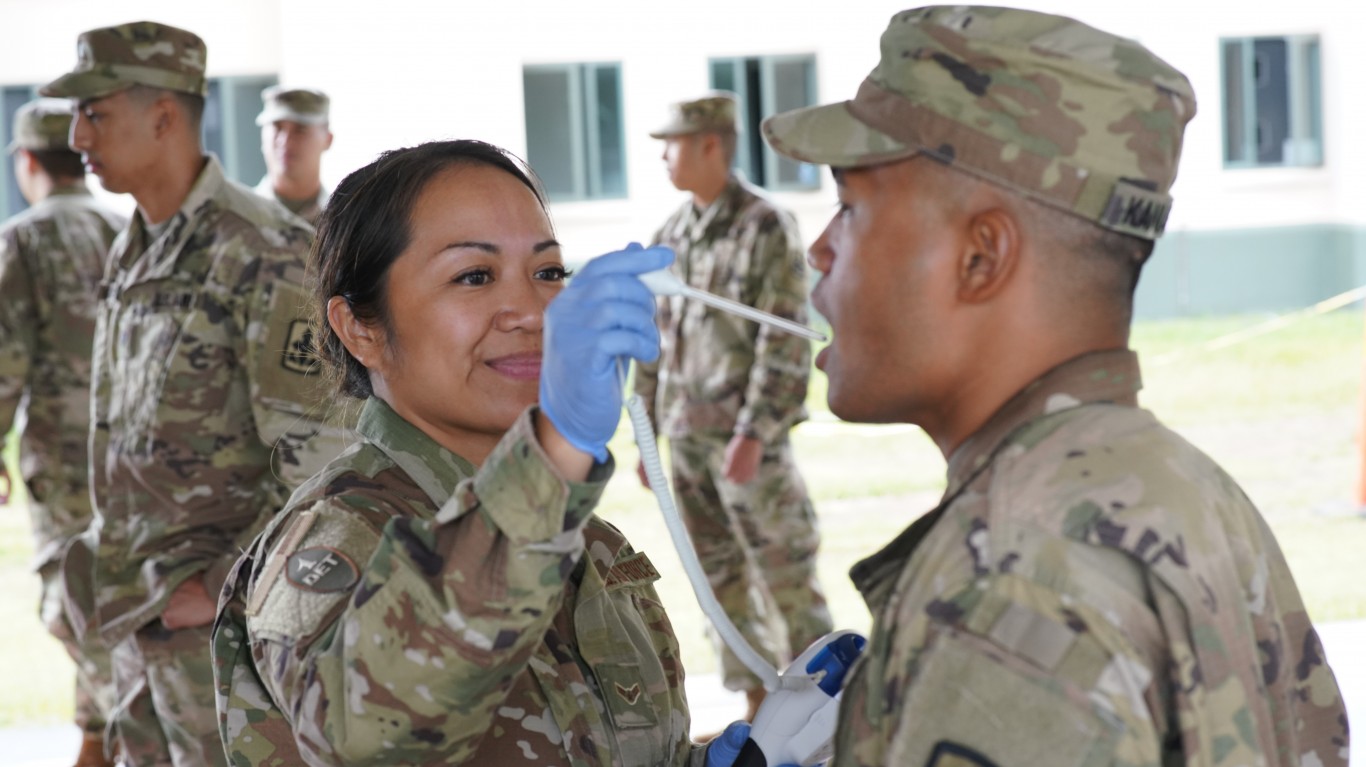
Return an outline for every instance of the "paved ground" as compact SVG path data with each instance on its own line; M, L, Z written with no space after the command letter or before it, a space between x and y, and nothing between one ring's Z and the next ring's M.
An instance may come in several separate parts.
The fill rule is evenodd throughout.
M1366 723L1366 620L1321 625L1320 630L1329 660L1334 669L1347 701L1350 723ZM73 726L0 729L0 759L12 767L71 767L79 733ZM717 732L744 712L744 697L724 690L715 674L690 676L687 685L693 716L694 734ZM1366 765L1366 729L1353 742L1351 762Z

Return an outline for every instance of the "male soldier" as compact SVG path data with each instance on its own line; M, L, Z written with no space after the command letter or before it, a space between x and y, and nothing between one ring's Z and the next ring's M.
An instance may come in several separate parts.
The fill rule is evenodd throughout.
M660 301L657 318L663 340L660 361L638 366L636 388L660 434L671 439L672 475L683 517L720 603L752 645L776 664L832 630L831 619L815 571L819 538L814 511L788 441L790 428L806 418L804 404L810 373L810 346L806 340L674 297ZM672 105L670 121L650 136L665 141L664 157L673 186L692 195L666 222L653 241L676 251L675 273L689 285L803 323L806 319L807 287L799 235L793 218L730 170L737 141L734 95L722 92ZM759 681L728 648L721 648L724 686L746 692L751 720L765 693Z
M330 148L333 138L329 128L329 97L320 91L309 89L283 89L279 86L271 86L262 91L264 109L256 119L257 125L261 126L262 151L267 167L267 174L254 189L263 196L276 199L292 212L314 225L326 204L330 192L320 182L321 155Z
M103 734L114 693L108 650L73 633L63 608L60 557L68 541L88 528L92 515L87 481L91 350L100 284L109 247L127 219L96 203L85 185L82 158L67 147L72 104L62 99L40 99L23 105L14 116L14 140L9 147L20 191L33 207L0 225L0 435L8 432L25 397L26 423L20 438L22 479L27 489L36 553L35 562L42 581L41 617L50 632L63 643L76 665L76 722L84 734L76 766L107 765ZM10 478L0 457L0 504L7 500Z
M206 87L204 42L189 32L149 21L87 31L79 36L77 68L43 88L44 94L78 99L69 141L109 191L131 193L138 206L132 220L113 245L94 340L91 460L98 543L94 557L95 586L87 617L112 649L119 706L112 715L126 756L132 764L223 764L225 758L217 733L209 642L217 595L239 552L283 503L292 486L335 453L331 431L315 440L322 414L311 366L302 281L311 232L297 219L225 177L217 158L203 154L199 136ZM83 564L73 547L65 567L74 571Z
M851 573L875 616L871 640L843 695L835 765L1228 764L1345 765L1349 746L1343 702L1284 559L1262 517L1234 482L1215 463L1136 406L1139 364L1127 345L1134 286L1169 210L1184 126L1196 109L1187 78L1140 45L1061 17L1008 8L924 7L896 15L882 38L882 59L851 101L778 115L764 124L766 139L785 156L833 166L841 207L807 258L822 275L812 299L833 327L834 340L816 362L828 375L830 409L845 420L920 424L948 458L948 484L942 503Z

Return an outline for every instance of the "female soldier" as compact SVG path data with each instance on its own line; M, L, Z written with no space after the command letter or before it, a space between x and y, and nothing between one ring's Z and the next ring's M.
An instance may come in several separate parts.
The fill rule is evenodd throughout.
M594 260L547 312L566 275L539 187L503 150L479 142L455 140L389 152L341 182L324 213L313 252L320 355L339 377L341 393L364 400L357 427L361 440L304 485L240 561L225 587L214 637L220 727L231 764L484 764L643 765L704 763L704 748L692 746L677 641L652 584L658 576L649 559L591 512L613 468L605 448L619 417L621 402L614 364L618 354L647 360L658 353L651 295L633 275L668 265L668 251L634 249ZM713 749L711 763L729 764L735 753L727 746Z

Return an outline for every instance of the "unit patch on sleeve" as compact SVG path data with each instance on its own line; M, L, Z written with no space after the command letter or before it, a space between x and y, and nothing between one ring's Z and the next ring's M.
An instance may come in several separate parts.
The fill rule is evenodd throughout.
M288 582L300 589L316 592L329 593L349 590L359 579L359 571L353 561L339 550L329 547L312 547L295 552L288 557L285 574Z
M314 335L309 321L300 319L292 321L289 327L282 357L282 367L293 372L308 375L319 372L320 366L316 351Z

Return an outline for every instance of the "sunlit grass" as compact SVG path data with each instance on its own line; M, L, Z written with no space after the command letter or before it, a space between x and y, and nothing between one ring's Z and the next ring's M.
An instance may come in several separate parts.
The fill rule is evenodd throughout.
M1258 504L1277 534L1315 621L1366 618L1366 586L1360 555L1366 548L1366 519L1355 515L1354 489L1360 468L1356 442L1362 419L1358 404L1363 373L1361 312L1340 310L1226 349L1209 350L1209 342L1264 320L1257 316L1143 322L1135 326L1132 342L1144 360L1143 404L1220 462ZM943 485L944 457L916 427L842 424L830 415L824 403L825 377L815 373L808 405L813 418L793 432L794 448L820 517L825 540L818 565L839 627L867 628L870 617L847 578L848 566L878 549L935 502ZM59 645L44 633L36 618L37 578L27 571L31 548L25 512L13 506L0 510L0 626L0 726L70 719L71 670ZM620 465L600 508L602 516L622 528L636 547L649 553L663 576L658 586L677 630L690 674L715 670L714 656L703 634L704 623L670 544L652 495L639 486L635 476L636 451L625 423L610 446Z

